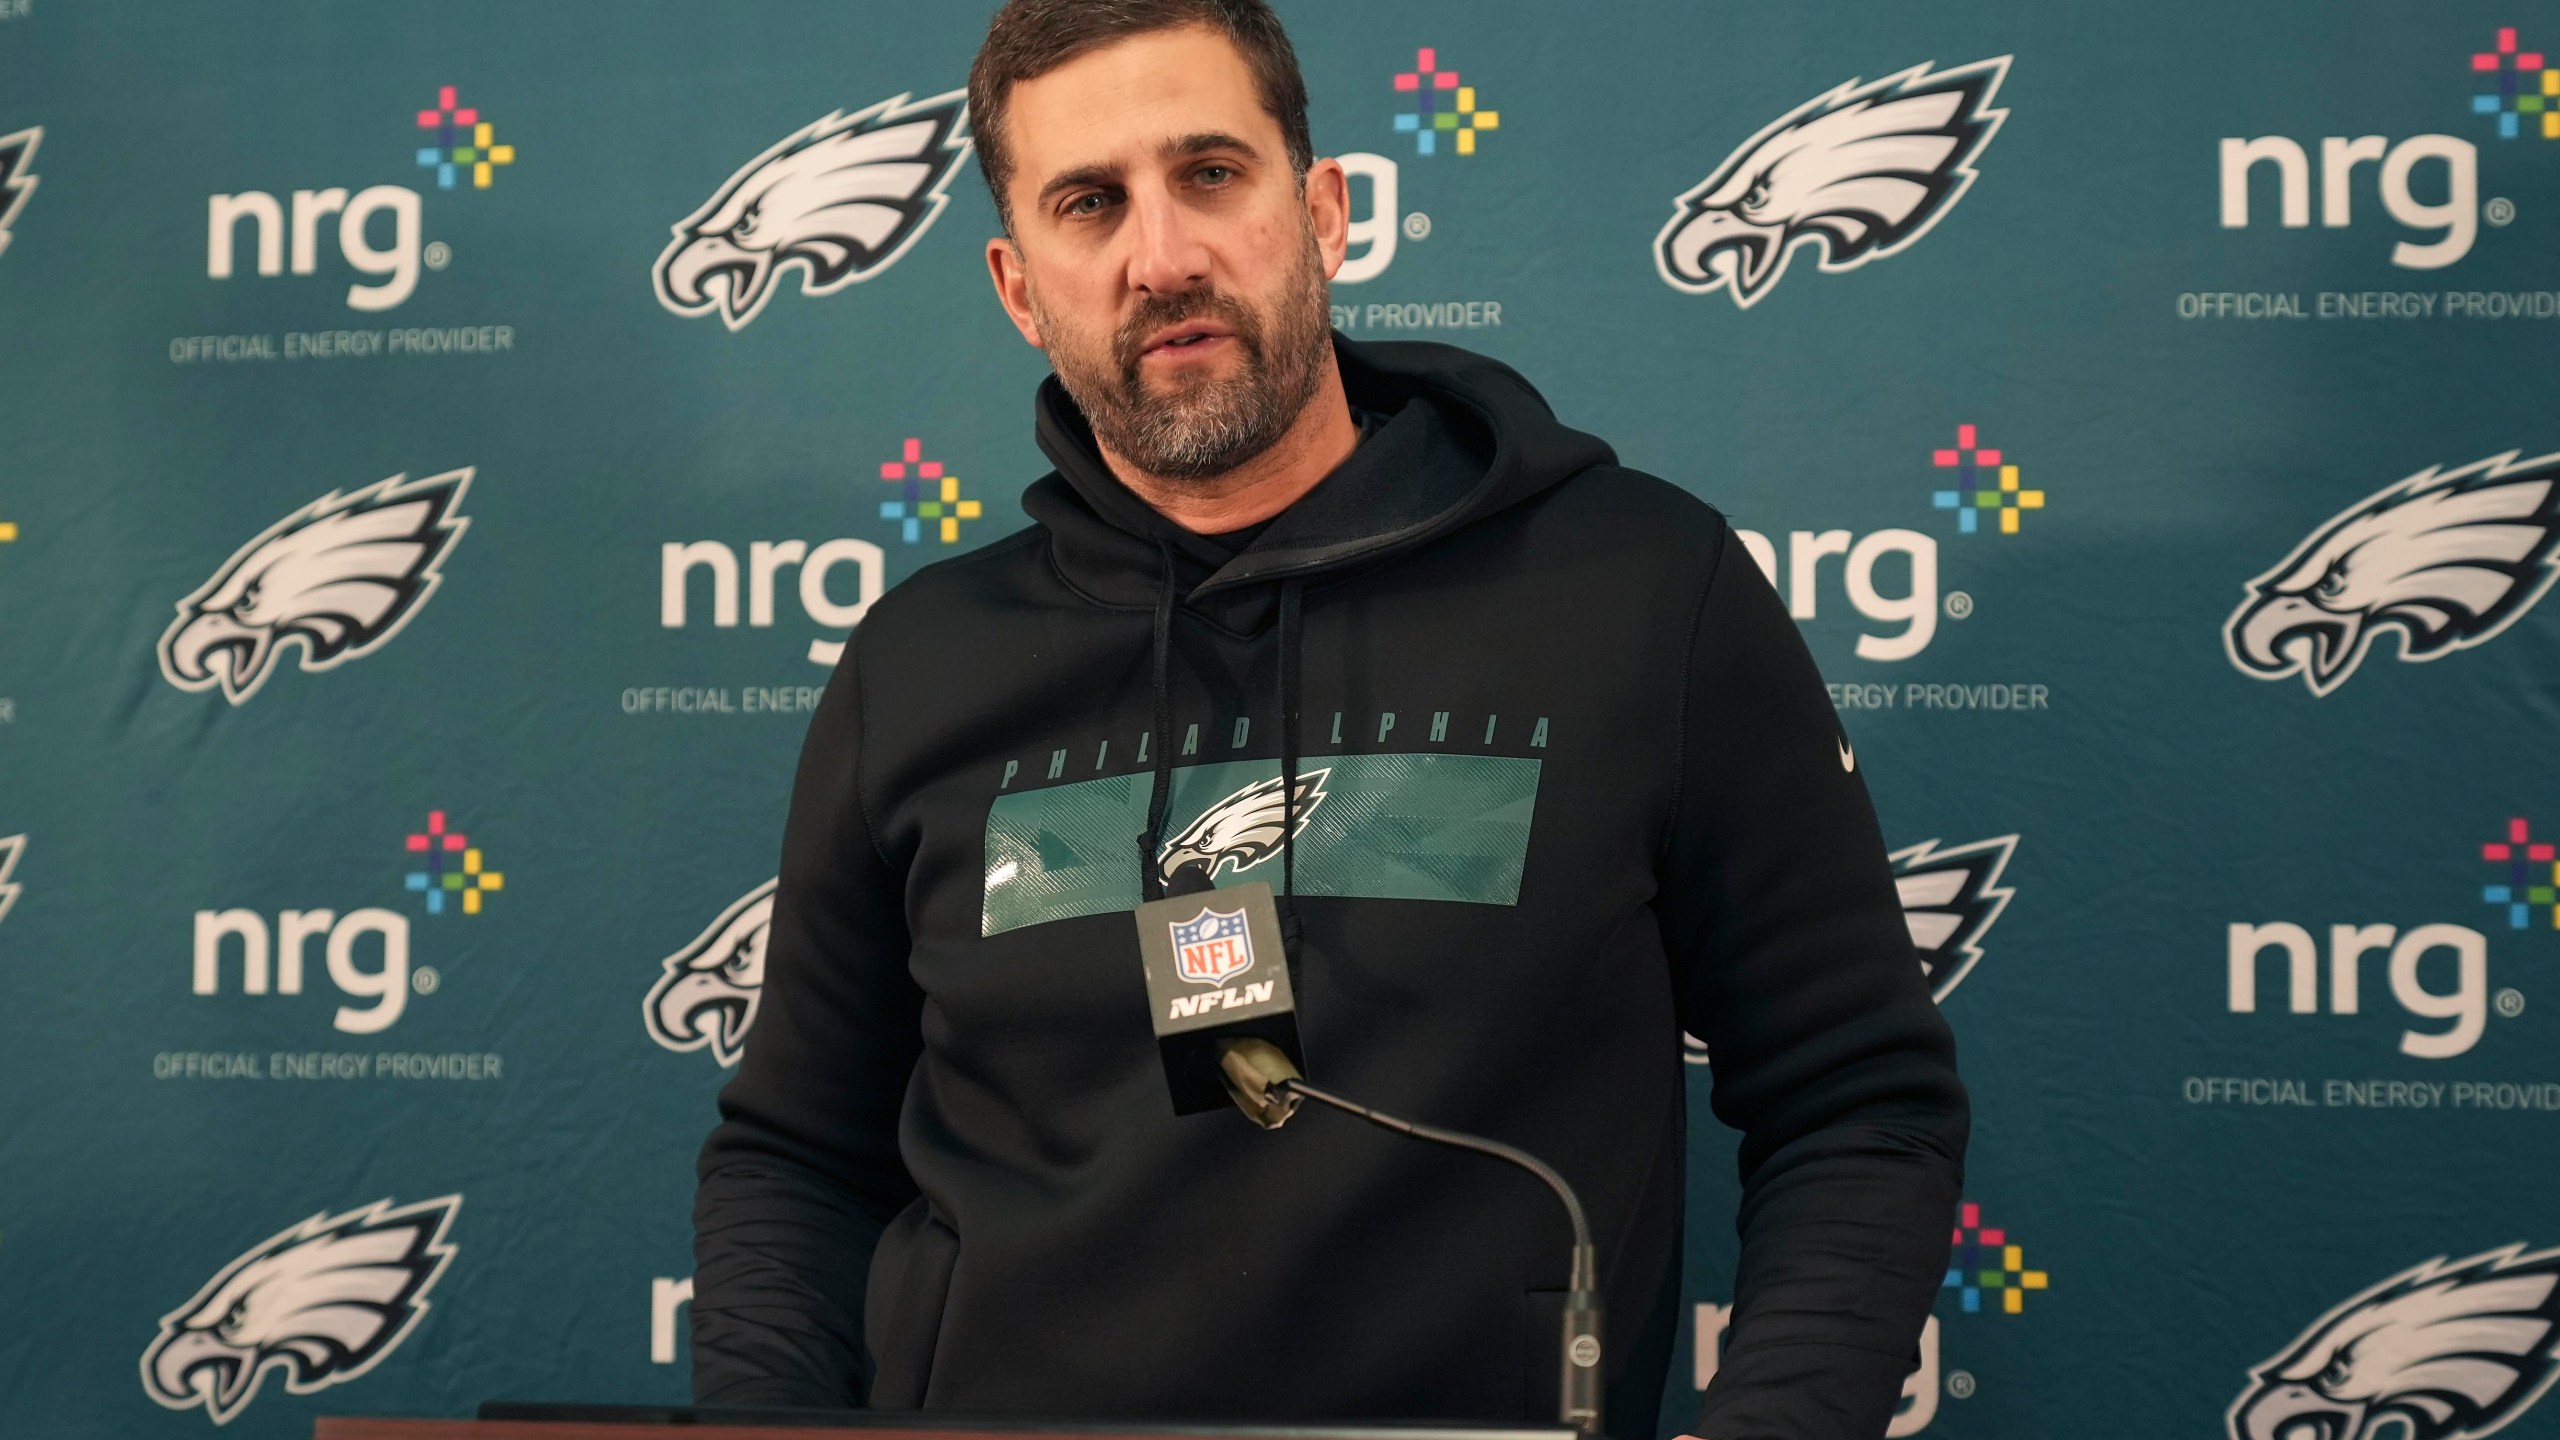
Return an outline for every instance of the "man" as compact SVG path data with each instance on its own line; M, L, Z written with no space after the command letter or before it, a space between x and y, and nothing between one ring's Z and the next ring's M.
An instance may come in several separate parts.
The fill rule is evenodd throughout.
M986 250L999 300L1056 371L1037 396L1037 439L1058 468L1025 493L1034 528L918 573L870 611L814 718L792 798L759 1023L701 1159L693 1339L699 1402L1269 1422L1420 1419L1553 1424L1568 1236L1552 1197L1527 1176L1319 1113L1267 1134L1233 1116L1172 1114L1129 910L1187 873L1277 890L1312 1079L1390 1112L1515 1143L1557 1166L1587 1202L1602 1255L1610 1432L1650 1440L1676 1329L1684 1138L1683 1026L1711 1044L1716 1113L1743 1132L1742 1250L1727 1348L1696 1427L1714 1440L1881 1435L1942 1273L1969 1118L1948 1032L1924 990L1863 784L1801 639L1718 514L1561 423L1512 370L1446 346L1356 345L1328 332L1326 284L1347 244L1344 172L1311 153L1295 57L1261 0L1009 0L972 68L971 122L1006 233Z

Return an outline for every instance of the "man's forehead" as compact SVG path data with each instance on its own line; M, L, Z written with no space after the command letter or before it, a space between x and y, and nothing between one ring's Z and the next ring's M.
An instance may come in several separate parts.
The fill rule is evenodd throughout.
M1036 186L1067 170L1117 169L1199 150L1201 137L1220 137L1264 151L1278 144L1277 125L1263 109L1254 79L1240 52L1224 34L1208 27L1189 26L1143 34L1096 48L1044 74L1018 83L1009 99L1007 121L1022 178Z

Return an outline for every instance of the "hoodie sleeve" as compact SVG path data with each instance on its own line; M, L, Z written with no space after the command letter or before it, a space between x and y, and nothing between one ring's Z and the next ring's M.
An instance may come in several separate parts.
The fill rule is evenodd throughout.
M1657 904L1686 1028L1709 1046L1714 1113L1741 1133L1740 1251L1726 1351L1703 1401L1696 1433L1710 1440L1870 1440L1884 1433L1945 1268L1970 1119L1950 1031L1931 1000L1913 950L1871 803L1816 667L1774 591L1729 528L1719 527L1717 558L1695 619L1683 687L1678 779Z
M863 1331L864 1298L873 1251L887 1222L917 1193L898 1151L898 1116L920 1049L921 995L911 977L901 878L874 842L859 790L862 712L857 636L822 697L805 742L792 795L757 1015L738 1074L719 1095L720 1121L701 1149L695 1205L695 1291L691 1306L694 1399L705 1405L843 1407L866 1403L871 1371Z

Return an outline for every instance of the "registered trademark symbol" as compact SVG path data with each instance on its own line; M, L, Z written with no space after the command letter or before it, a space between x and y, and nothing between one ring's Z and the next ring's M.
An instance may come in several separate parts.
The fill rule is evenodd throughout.
M439 986L440 978L437 971L431 966L420 966L412 972L410 983L413 990L420 995L433 994Z
M1964 1399L1972 1397L1976 1390L1976 1379L1966 1370L1956 1370L1949 1373L1945 1381L1945 1389L1950 1396L1957 1399Z
M2521 1014L2525 1008L2525 999L2519 991L2513 988L2501 988L2492 999L2497 1013L2503 1017L2512 1018Z
M2515 205L2510 199L2503 197L2489 199L2484 208L2484 217L2492 226L2504 226L2509 224L2515 219Z
M1427 238L1431 232L1432 224L1430 217L1423 212L1414 212L1406 215L1402 222L1402 229L1409 239L1420 240Z
M423 254L424 263L428 269L440 271L449 265L451 258L450 247L444 242L431 242L425 246Z
M1969 617L1974 611L1974 602L1969 593L1957 589L1944 596L1943 608L1946 615L1951 619L1962 620Z

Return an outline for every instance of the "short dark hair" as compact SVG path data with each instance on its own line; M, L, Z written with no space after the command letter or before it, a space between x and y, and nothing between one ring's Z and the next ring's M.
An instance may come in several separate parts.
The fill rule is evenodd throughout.
M1302 179L1313 162L1305 85L1292 47L1276 15L1263 0L1006 0L993 18L968 76L968 110L982 174L990 187L1001 224L1011 234L1010 206L1005 192L1014 166L1003 128L1010 91L1014 84L1043 75L1088 51L1137 35L1198 24L1221 32L1239 49L1256 83L1262 108L1279 124L1293 171Z

